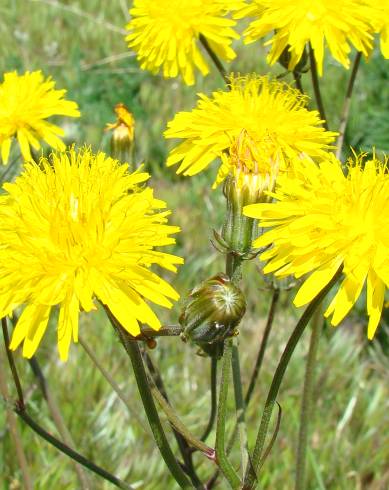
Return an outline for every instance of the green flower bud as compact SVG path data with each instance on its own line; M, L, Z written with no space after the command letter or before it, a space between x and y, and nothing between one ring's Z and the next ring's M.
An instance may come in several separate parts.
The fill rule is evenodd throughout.
M183 335L184 340L188 339L196 343L207 353L211 355L214 354L213 346L221 342L229 335L233 335L234 331L244 314L246 309L246 303L245 298L242 292L230 279L227 275L220 273L203 282L192 290L187 300L180 317L179 321L184 330Z

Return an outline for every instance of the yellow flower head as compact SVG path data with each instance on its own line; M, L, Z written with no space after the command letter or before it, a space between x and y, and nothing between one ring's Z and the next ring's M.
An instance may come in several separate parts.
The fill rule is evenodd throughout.
M23 342L23 356L32 357L46 329L52 306L59 305L58 330L58 346L61 359L67 360L71 337L77 343L79 310L95 310L94 297L106 305L129 333L136 336L140 333L139 322L147 324L158 331L161 323L146 301L150 301L168 308L172 306L169 299L178 300L178 294L168 283L149 269L154 263L173 272L183 259L154 249L176 242L170 235L179 231L178 227L167 225L167 217L171 212L163 210L165 203L154 198L152 189L137 185L148 179L149 174L140 172L128 173L128 165L123 165L102 153L95 155L88 149L76 151L72 148L69 152L53 153L48 160L42 157L38 165L33 162L27 163L23 172L14 182L3 185L6 193L0 196L0 316L10 315L21 304L24 308L14 331L10 348L15 349Z
M379 9L380 14L375 25L376 27L376 31L380 33L380 43L381 51L383 55L386 59L389 59L389 0L381 0L379 3Z
M326 318L333 314L331 324L338 325L356 302L366 281L367 283L367 311L369 316L368 337L372 339L379 323L384 300L385 290L389 285L389 175L387 165L374 158L368 161L362 156L355 156L355 161L349 161L348 172L345 177L340 162L332 155L318 166L308 161L295 177L279 176L274 196L278 201L267 204L254 204L244 208L244 215L260 219L259 225L266 228L273 227L254 242L255 247L273 246L260 254L260 259L268 262L264 268L265 273L275 272L278 277L293 275L298 278L309 273L294 300L294 305L299 306L307 304L328 284L339 268L343 266L344 279L325 313Z
M186 139L170 152L167 162L168 166L181 162L177 172L192 176L209 166L213 160L222 156L224 152L237 142L244 132L246 141L250 141L251 150L256 147L255 154L257 169L265 169L271 167L283 167L289 160L299 156L324 157L336 134L324 130L317 111L310 111L305 108L307 98L297 90L284 83L255 75L232 76L230 82L230 90L213 92L212 99L201 93L197 108L190 112L180 112L168 124L168 129L164 132L166 138L181 138ZM215 183L217 185L222 180L228 165L224 162Z
M12 139L17 136L23 158L28 161L31 157L30 146L38 151L40 147L40 140L43 140L54 149L64 150L65 146L58 136L63 136L64 132L61 128L46 121L50 116L59 115L74 117L79 117L80 113L75 102L64 100L65 90L54 90L55 82L49 78L44 80L41 71L27 72L20 76L15 72L4 73L4 82L0 84L0 139L1 157L5 165L8 161Z
M149 70L156 75L161 69L165 78L176 77L180 74L186 84L190 85L194 84L194 70L195 66L204 75L208 74L209 68L199 48L199 35L203 35L214 52L221 58L227 61L234 59L236 55L231 46L232 40L240 38L233 28L237 21L225 18L226 13L242 4L242 1L212 0L134 0L134 5L130 12L132 18L127 27L131 33L126 37L130 47L136 52L142 69Z
M254 19L244 33L246 44L255 41L270 33L274 36L266 43L272 46L268 59L269 64L274 64L287 47L291 56L289 66L290 71L294 68L302 57L306 45L309 41L313 49L319 72L322 75L322 69L325 43L330 50L333 57L345 67L349 68L350 43L365 55L368 55L372 47L373 38L371 21L377 17L377 7L365 0L252 0L249 7L244 8L235 15L239 17L253 15Z

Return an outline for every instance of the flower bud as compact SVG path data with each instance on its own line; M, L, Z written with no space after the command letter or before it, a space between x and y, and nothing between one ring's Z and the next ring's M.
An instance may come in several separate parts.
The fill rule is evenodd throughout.
M265 159L259 153L254 141L250 137L244 129L235 144L231 146L228 154L223 155L223 163L222 168L228 169L228 175L225 181L223 190L227 200L227 208L226 219L222 231L222 237L232 251L243 257L250 252L255 226L255 220L243 215L243 207L247 205L266 201L270 198L264 193L273 189L279 168L278 162Z
M308 56L307 51L305 48L300 59L293 70L294 72L299 73L304 73L308 71ZM292 56L289 50L291 46L287 45L281 54L277 61L281 64L281 66L290 71L289 67L291 60Z
M112 124L107 124L106 130L112 130L111 143L111 156L116 159L122 162L132 163L133 157L133 150L134 136L135 122L132 114L128 110L124 104L120 103L115 106L115 112L117 116L117 121Z
M183 335L184 340L188 339L196 343L207 353L212 354L214 345L224 340L227 336L232 335L234 330L238 325L246 310L246 303L245 298L242 292L230 279L227 275L220 273L203 282L192 290L187 300L180 317L179 321L184 330Z

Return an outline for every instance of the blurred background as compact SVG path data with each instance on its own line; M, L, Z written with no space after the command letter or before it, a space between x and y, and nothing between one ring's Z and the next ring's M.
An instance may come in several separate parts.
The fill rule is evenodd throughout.
M58 89L67 88L67 99L78 101L82 115L80 119L58 118L56 122L65 129L67 142L109 151L110 134L104 131L106 124L115 121L114 105L123 102L135 116L135 162L144 164L151 175L157 196L165 200L172 211L171 222L182 228L173 251L186 259L176 278L169 277L183 296L200 281L224 269L223 259L211 246L212 229L220 230L226 205L221 190L212 191L211 187L217 166L193 178L180 177L164 163L169 149L175 142L165 141L162 134L168 121L180 110L190 110L196 102L198 92L210 93L224 84L216 70L203 80L200 76L195 87L186 87L178 80L166 80L140 70L133 53L128 50L124 38L130 3L123 0L61 0L0 0L0 80L6 71L42 70L45 76L53 76ZM334 329L326 326L319 350L317 395L308 464L309 490L389 489L389 370L388 313L374 342L366 341L366 321L363 298L341 327ZM126 408L93 364L81 345L72 345L69 362L63 365L58 359L55 328L49 329L36 356L46 378L51 395L58 405L78 451L137 488L151 490L175 489L153 443L141 406L129 362L103 313L81 314L80 334L83 340L122 389L131 409ZM162 372L171 401L190 428L199 435L207 424L209 413L209 360L195 354L197 349L176 339L162 339L150 354ZM345 158L350 146L367 151L389 152L389 65L376 50L368 61L363 59L357 79L345 141ZM309 334L305 336L290 366L279 397L283 412L282 423L276 444L262 471L262 489L285 490L292 488L300 399ZM35 490L109 489L114 487L91 473L77 474L71 461L34 434L21 421L17 421ZM245 264L245 278L242 287L248 298L249 311L241 325L240 338L244 381L247 387L262 335L271 296L268 284L261 275L256 261ZM259 383L248 411L252 442L272 374L299 312L289 306L293 291L283 290ZM9 412L15 394L3 348L0 353L2 382L9 399L0 403L0 490L22 489L22 479L10 433ZM321 84L330 129L337 130L349 73L328 57ZM49 431L58 434L30 364L17 353L16 357L31 414ZM285 75L281 65L269 69L265 62L265 52L258 42L247 47L236 41L237 58L227 69L234 72ZM202 477L210 476L214 470L209 462L195 454ZM157 311L167 323L177 323L179 303L172 312ZM2 181L13 178L14 170L0 169ZM311 93L309 73L302 77L303 89ZM294 83L289 74L284 79ZM235 462L240 457L236 448Z

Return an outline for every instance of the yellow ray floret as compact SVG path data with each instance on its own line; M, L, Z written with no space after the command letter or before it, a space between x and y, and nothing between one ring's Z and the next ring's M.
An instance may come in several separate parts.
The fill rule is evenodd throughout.
M297 278L308 275L293 301L297 307L307 304L328 284L339 268L343 267L343 280L324 316L332 315L331 324L338 325L354 305L366 282L367 312L369 317L368 330L369 339L373 338L381 317L385 292L389 285L389 176L387 164L376 159L368 160L362 154L349 161L346 176L339 161L332 156L318 166L308 162L302 165L300 176L297 171L294 177L279 176L276 189L272 196L277 200L269 204L254 204L244 208L244 215L260 219L260 227L272 228L255 241L255 247L272 246L261 254L260 259L267 262L264 268L265 273L275 272L275 276L284 277L292 274Z
M178 300L178 294L166 281L150 270L153 263L174 272L183 259L155 249L175 242L171 235L179 231L178 227L168 225L165 203L154 198L152 189L139 185L147 180L149 175L140 171L129 173L127 164L121 164L102 153L94 154L87 148L77 151L73 149L65 153L53 153L49 159L41 158L39 165L32 162L25 165L23 173L12 183L4 184L5 194L0 196L0 316L10 315L19 306L25 306L13 334L10 348L15 349L23 342L23 356L32 357L47 327L49 315L53 306L59 305L58 329L58 347L61 359L67 360L71 339L77 342L79 309L89 311L95 309L95 298L100 300L132 335L140 334L139 323L145 323L157 330L160 326L159 320L149 305L149 301L168 308L172 306L171 300Z
M345 67L349 68L349 56L352 45L367 56L372 48L374 29L372 25L379 15L378 2L366 0L252 0L248 5L236 13L237 17L252 17L253 19L244 33L246 44L255 41L269 34L274 35L266 44L271 44L271 50L267 60L271 65L277 61L284 50L288 49L290 56L289 70L293 70L301 58L307 43L311 44L320 74L322 74L324 48L328 47L333 57Z
M135 0L130 13L132 18L127 28L130 32L126 39L130 48L136 52L142 68L156 74L162 70L163 76L167 78L181 75L185 83L191 86L194 82L194 69L196 68L204 75L208 74L209 67L201 51L199 43L199 36L203 35L214 52L222 59L228 61L234 59L236 55L231 46L233 39L238 39L240 35L232 28L237 24L234 20L226 18L226 14L242 5L243 1L209 0Z
M31 159L30 147L39 150L40 146L40 141L44 141L54 149L64 150L65 146L59 137L64 135L64 131L60 127L48 122L47 118L56 115L62 115L72 117L79 117L80 113L75 102L64 100L66 90L56 90L54 81L49 78L45 79L40 71L26 73L20 76L15 72L4 73L4 81L0 85L0 139L1 159L5 165L8 161L12 140L16 137L19 143L22 155L25 160Z
M185 140L170 152L167 162L168 166L180 163L177 173L192 176L203 170L232 146L236 145L243 132L250 141L252 146L256 146L259 167L267 167L271 164L282 167L290 160L300 156L323 157L337 133L323 130L318 111L310 111L306 108L307 98L298 91L285 83L270 80L266 77L254 75L232 76L230 82L230 90L213 92L212 98L200 93L197 108L189 112L178 113L168 124L168 129L164 132L166 138L180 138ZM224 166L220 176L224 173Z
M389 59L389 0L380 0L379 4L380 15L375 23L376 31L380 33L380 43L381 51L383 55L386 59Z

